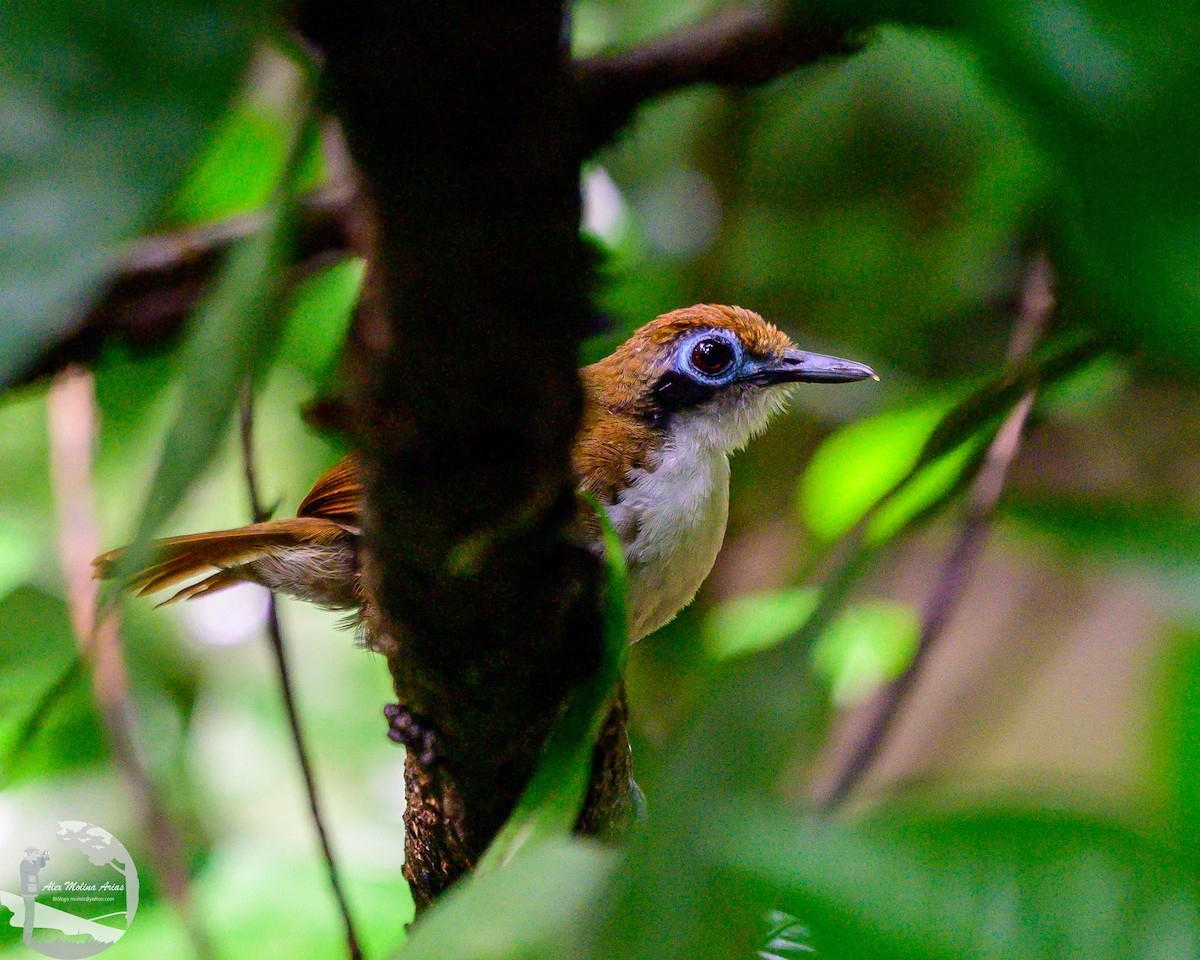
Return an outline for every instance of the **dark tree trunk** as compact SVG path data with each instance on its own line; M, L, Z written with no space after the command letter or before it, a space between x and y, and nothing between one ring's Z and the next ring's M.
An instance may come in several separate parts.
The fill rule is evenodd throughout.
M420 909L472 866L508 816L538 761L540 748L570 688L597 663L600 646L597 561L563 537L575 505L569 455L580 407L577 348L587 325L589 268L579 233L579 169L560 3L527 1L507 3L392 4L311 2L302 7L301 30L324 51L327 80L373 210L373 272L353 346L350 402L365 464L367 577L398 699L435 736L438 758L430 762L409 751L406 877ZM613 776L614 762L600 758L590 804L610 814L581 817L587 829L606 830L611 815L628 809L628 776ZM607 731L606 748L628 758L622 712Z

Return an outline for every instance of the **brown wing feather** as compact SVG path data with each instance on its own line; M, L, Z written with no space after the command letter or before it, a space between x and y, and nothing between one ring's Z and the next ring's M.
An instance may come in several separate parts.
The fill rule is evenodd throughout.
M579 431L572 453L572 465L580 489L588 492L602 505L611 505L627 487L631 470L648 468L653 451L661 441L660 434L634 412L636 408L624 403L612 390L597 367L593 366L582 370L585 403ZM580 498L575 524L586 541L599 540L599 524L590 507Z
M319 478L297 509L297 517L317 517L336 522L359 533L362 496L362 486L360 478L358 460L353 454L338 463Z
M180 600L189 600L198 598L236 584L244 582L244 578L240 576L236 569L230 570L222 569L202 580L181 589L155 606L159 607L174 603Z
M248 562L261 556L270 550L308 544L330 543L346 534L345 528L328 520L312 517L306 517L265 522L235 529L167 538L155 544L158 559L131 578L127 586L141 595L159 590L215 567L222 568ZM96 576L102 578L112 577L127 550L123 548L105 553L93 561Z

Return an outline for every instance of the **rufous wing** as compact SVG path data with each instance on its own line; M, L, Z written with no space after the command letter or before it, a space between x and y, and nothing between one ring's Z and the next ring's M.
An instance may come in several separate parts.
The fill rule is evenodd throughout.
M305 548L332 545L358 533L361 490L356 459L352 455L338 463L319 479L299 507L297 518L269 521L234 529L168 538L154 543L156 561L131 577L127 586L141 595L161 590L215 569L215 573L177 592L166 602L202 596L249 579L256 579L254 561ZM127 549L122 548L102 555L93 561L95 576L108 579L115 575Z
M314 517L332 521L357 534L361 529L362 485L357 457L351 454L338 463L319 478L297 509L297 517Z
M156 561L132 576L126 585L140 596L161 590L216 568L217 572L207 578L180 591L166 602L207 594L252 577L240 576L237 569L271 555L280 555L297 548L333 545L348 535L346 529L331 521L315 517L300 517L261 523L234 529L167 538L154 543ZM105 579L115 576L128 548L120 548L97 557L93 562L94 576Z

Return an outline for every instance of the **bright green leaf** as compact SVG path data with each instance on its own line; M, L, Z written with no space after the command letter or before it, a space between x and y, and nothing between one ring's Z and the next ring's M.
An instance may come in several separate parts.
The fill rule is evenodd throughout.
M269 60L271 71L263 69L267 80L248 90L242 102L226 116L194 171L172 199L165 216L186 223L213 221L255 212L269 202L273 190L286 166L294 121L292 100L301 81L296 68L282 60ZM314 142L299 161L295 179L298 193L311 189L325 179L326 173L319 142Z
M292 295L288 316L279 348L280 358L290 362L305 373L320 387L326 384L335 373L341 350L358 299L366 269L365 260L352 258L331 266L306 279Z
M707 616L703 625L703 639L711 657L721 659L767 648L798 632L813 612L817 601L817 590L809 588L796 589L744 595L722 603Z
M887 412L849 425L831 436L818 448L804 473L798 491L800 513L810 530L823 540L831 541L847 533L883 497L905 478L918 462L923 448L940 421L953 406L953 399L945 398L900 410Z
M1026 365L1001 370L994 378L969 391L960 388L950 395L854 423L833 434L818 448L797 488L798 508L807 525L820 539L830 541L844 535L869 516L866 541L873 544L889 539L922 514L955 493L1001 417L1032 387L1054 384L1096 358L1100 349L1089 335L1067 334L1037 352Z
M962 481L968 477L969 468L983 448L987 437L982 434L977 434L916 472L911 479L878 506L867 527L867 540L871 543L883 542L903 530L910 522L957 491Z
M28 580L35 571L40 560L45 554L45 545L39 542L33 519L21 516L17 511L10 508L6 514L0 517L0 599L6 596L10 591Z
M850 605L834 621L817 642L813 651L815 672L830 685L833 702L843 705L863 700L882 684L898 677L906 668L915 652L920 633L920 622L914 610L908 605L879 601Z
M835 703L843 704L863 699L879 685L900 675L916 648L920 625L914 611L906 605L877 601L848 605L832 622L814 643L813 660L816 673L829 685ZM717 659L741 655L771 647L800 632L816 607L818 596L816 589L803 588L742 596L718 605L704 621L703 636L710 655Z

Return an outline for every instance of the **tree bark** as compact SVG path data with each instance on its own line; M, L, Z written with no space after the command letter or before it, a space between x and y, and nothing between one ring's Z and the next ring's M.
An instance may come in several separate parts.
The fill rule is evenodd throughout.
M579 166L570 101L562 6L557 2L395 4L310 2L301 7L300 28L323 51L327 81L374 214L367 246L375 253L351 352L349 401L364 463L366 580L398 699L437 744L434 754L407 756L406 875L420 910L473 865L508 816L538 762L540 748L571 687L599 661L598 561L564 536L576 506L569 457L581 405L576 356L588 319L589 265L579 235ZM627 809L628 781L609 777L592 803ZM622 722L615 749L628 751Z

